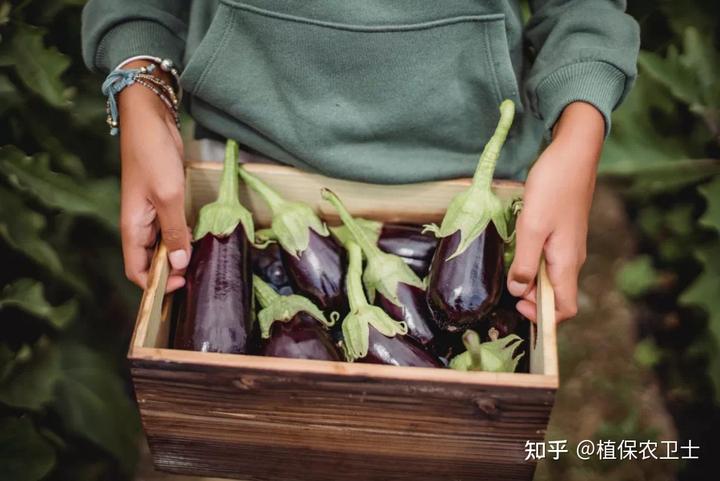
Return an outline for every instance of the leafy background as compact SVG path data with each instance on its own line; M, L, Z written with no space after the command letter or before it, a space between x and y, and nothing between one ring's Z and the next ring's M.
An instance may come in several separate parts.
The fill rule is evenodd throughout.
M629 11L642 25L642 45L637 86L615 117L601 168L601 182L592 216L589 259L581 281L581 317L560 329L561 387L547 439L691 439L704 447L700 462L669 464L631 462L582 463L572 458L540 464L537 479L589 481L595 479L716 479L720 422L720 125L720 3L703 1L630 0ZM128 480L136 476L141 437L124 359L139 292L123 279L117 230L118 193L116 145L104 126L104 103L98 92L101 79L86 72L79 57L81 0L0 1L0 287L0 479L10 481L65 480ZM152 477L146 461L140 463L139 477Z

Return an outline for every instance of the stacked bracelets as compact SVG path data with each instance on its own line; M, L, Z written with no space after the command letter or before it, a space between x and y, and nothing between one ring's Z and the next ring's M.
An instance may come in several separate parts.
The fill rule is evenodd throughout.
M107 120L111 135L116 135L119 129L117 101L116 96L125 88L135 83L141 85L155 93L167 107L173 116L177 127L180 128L178 111L179 99L174 88L162 79L152 74L157 67L155 63L136 69L121 69L126 61L108 75L102 85L102 93L107 96L106 108ZM172 62L163 59L160 63L162 70L170 72L177 79L177 72L172 66Z

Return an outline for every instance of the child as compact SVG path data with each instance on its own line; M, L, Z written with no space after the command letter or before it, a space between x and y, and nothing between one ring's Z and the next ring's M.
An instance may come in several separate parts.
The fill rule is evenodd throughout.
M634 78L639 36L637 23L625 13L623 0L531 0L531 19L522 25L519 0L361 0L355 1L211 0L90 0L83 15L83 50L87 66L121 76L153 64L142 79L116 93L117 114L122 161L122 240L127 277L145 287L151 247L159 229L169 249L173 271L168 285L169 291L181 287L190 252L190 239L183 210L183 146L176 126L173 99L174 74L181 74L179 80L201 137L237 139L248 151L280 162L332 176L378 183L418 182L470 175L498 117L498 106L504 97L516 101L516 120L497 168L497 176L522 178L535 158L526 180L524 208L517 222L517 253L508 276L509 292L521 298L516 308L528 318L535 319L534 286L541 254L546 257L550 279L555 288L558 320L575 316L578 273L584 261L588 218L602 144L610 126L610 114L627 93ZM543 136L551 141L538 157Z

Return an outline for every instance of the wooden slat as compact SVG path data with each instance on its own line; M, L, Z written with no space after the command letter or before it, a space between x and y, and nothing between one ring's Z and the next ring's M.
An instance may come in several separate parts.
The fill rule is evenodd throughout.
M149 345L161 347L167 345L167 338L169 331L169 322L161 322L170 316L163 316L163 307L164 293L169 273L169 264L167 258L167 249L161 242L157 247L151 263L148 279L148 287L144 292L141 301L135 328L131 342L130 353L132 353L134 347Z
M289 200L300 200L311 205L327 220L337 220L336 212L320 196L320 189L326 186L338 194L351 212L356 216L388 222L428 223L441 221L451 198L470 183L465 179L388 186L353 182L300 171L289 167L265 164L246 164L245 168L279 191ZM192 223L200 207L216 198L222 164L215 162L189 162L187 169L189 196L192 200L188 214ZM254 193L241 189L242 202L251 209L256 223L262 226L269 225L270 213L263 201ZM522 196L522 184L514 181L494 181L494 190L503 201L507 203Z
M162 469L212 476L243 476L243 479L270 481L399 480L421 479L427 481L455 479L500 479L530 479L534 465L525 461L524 442L543 439L553 400L555 390L534 388L445 382L439 386L435 379L404 381L352 374L298 374L297 370L275 371L247 368L240 372L233 367L164 360L163 364L135 359L132 363L132 372L144 423L156 461Z

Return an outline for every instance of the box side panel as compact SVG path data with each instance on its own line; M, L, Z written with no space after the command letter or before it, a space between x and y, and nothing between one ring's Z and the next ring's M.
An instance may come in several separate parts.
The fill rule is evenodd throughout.
M179 473L227 477L257 481L418 480L531 479L535 465L525 461L524 442L543 439L554 397L554 390L503 386L490 387L383 379L341 375L304 374L154 361L133 360L132 370L140 410L156 464L159 468Z

